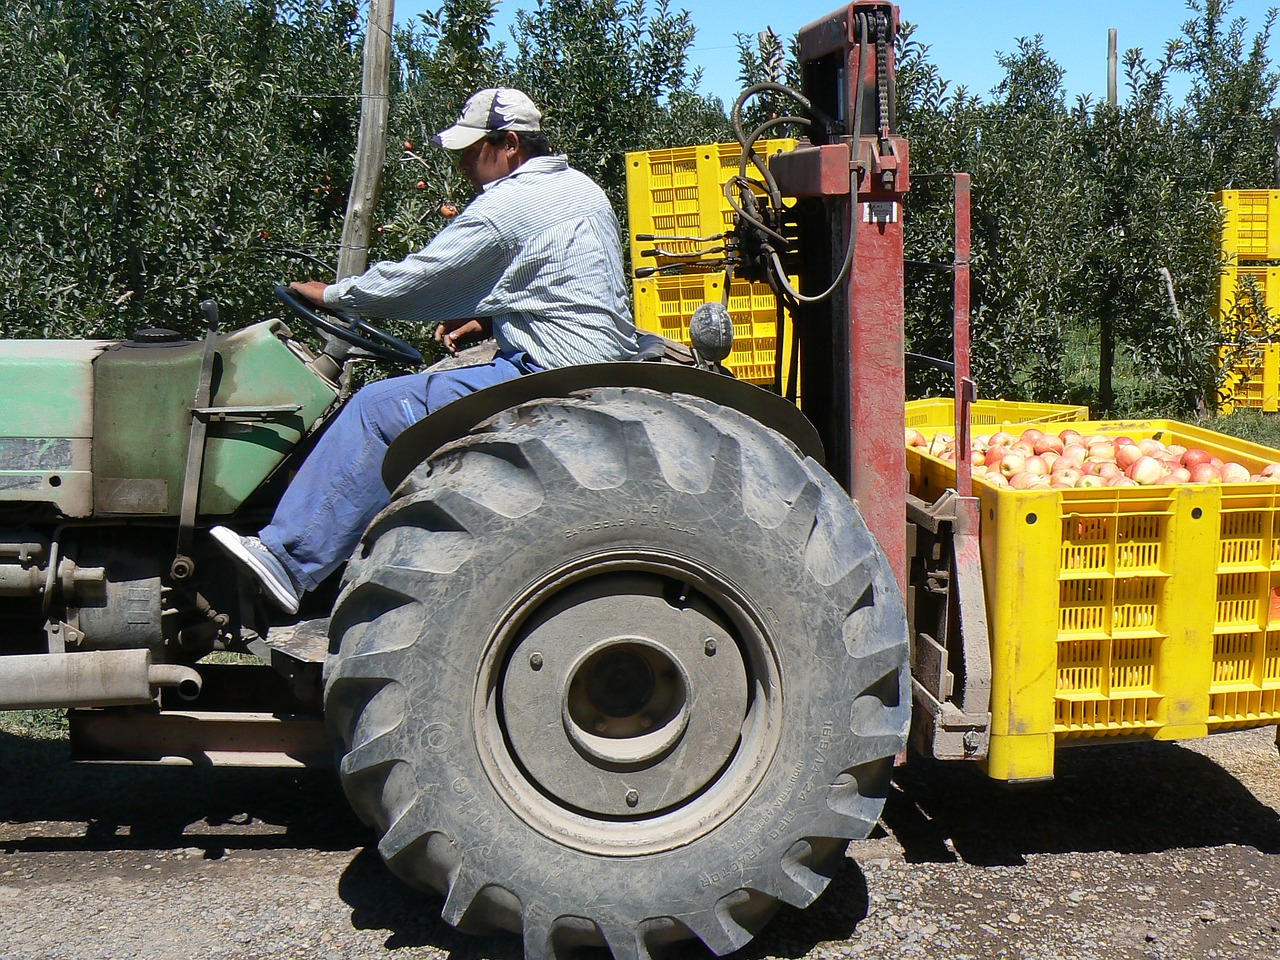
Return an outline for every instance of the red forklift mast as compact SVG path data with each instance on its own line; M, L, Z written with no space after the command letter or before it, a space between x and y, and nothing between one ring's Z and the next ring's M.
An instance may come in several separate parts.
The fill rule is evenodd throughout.
M907 478L904 438L904 265L902 200L909 187L908 143L896 130L894 42L899 23L898 7L873 0L856 0L846 8L804 27L798 36L801 91L822 121L809 129L811 145L774 157L769 165L784 195L797 198L798 256L795 261L803 307L796 323L803 410L817 428L827 451L827 468L857 501L869 527L882 546L904 591L907 584L907 550L904 517ZM807 298L834 286L831 296L812 302Z

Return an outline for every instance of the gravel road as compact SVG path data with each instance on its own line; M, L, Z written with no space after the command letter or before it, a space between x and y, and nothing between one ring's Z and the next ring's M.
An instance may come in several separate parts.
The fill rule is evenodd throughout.
M1054 783L1004 788L961 766L913 762L900 770L878 835L851 848L852 858L817 904L803 912L786 909L739 957L826 958L830 957L1064 960L1280 958L1280 770L1273 730L1263 728L1182 744L1136 744L1063 751ZM387 872L329 774L259 770L96 767L67 765L65 742L0 735L0 956L7 960L189 960L193 957L415 960L422 958L521 960L515 938L476 939L457 934L438 919L440 900L413 893ZM701 960L709 955L690 946L678 960Z

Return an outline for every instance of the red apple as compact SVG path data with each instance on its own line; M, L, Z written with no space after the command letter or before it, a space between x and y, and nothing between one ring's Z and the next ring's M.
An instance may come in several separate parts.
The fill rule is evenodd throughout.
M1088 453L1091 458L1100 458L1114 460L1116 453L1116 443L1107 438L1091 440L1088 446Z
M1001 459L999 467L1000 473L1007 479L1022 472L1025 468L1026 464L1026 458L1021 454L1014 452L1009 452Z
M1220 476L1223 483L1238 483L1249 482L1251 477L1250 471L1242 465L1236 462L1228 462L1223 465Z
M1025 471L1009 478L1009 484L1012 488L1021 490L1040 489L1049 489L1049 482L1045 476L1033 474Z
M1139 446L1135 444L1130 443L1126 444L1117 444L1115 454L1116 463L1122 468L1127 470L1134 463L1144 455Z
M1024 472L1038 476L1047 476L1050 471L1050 467L1041 456L1032 456L1025 459Z
M1049 452L1060 453L1064 450L1065 445L1061 439L1049 434L1045 434L1035 445L1036 454L1043 454Z
M1057 458L1053 463L1051 467L1051 472L1059 472L1063 470L1073 470L1080 472L1083 465L1081 460L1063 455Z
M1153 485L1160 481L1165 475L1165 469L1155 458L1143 455L1128 468L1125 475L1140 485Z
M1216 483L1220 482L1220 473L1218 468L1206 461L1200 461L1189 467L1191 482L1196 483Z

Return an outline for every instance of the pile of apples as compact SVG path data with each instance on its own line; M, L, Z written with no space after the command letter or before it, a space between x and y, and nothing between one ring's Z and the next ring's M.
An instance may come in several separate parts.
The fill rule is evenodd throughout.
M1256 474L1238 462L1226 461L1206 450L1173 443L1167 445L1157 439L1087 434L1068 428L1055 435L1030 427L1016 437L1005 431L971 438L972 475L996 487L1018 489L1056 489L1201 483L1240 483L1254 481L1280 481L1280 463L1268 463ZM939 431L930 439L917 429L906 428L906 444L953 463L956 458L954 435Z

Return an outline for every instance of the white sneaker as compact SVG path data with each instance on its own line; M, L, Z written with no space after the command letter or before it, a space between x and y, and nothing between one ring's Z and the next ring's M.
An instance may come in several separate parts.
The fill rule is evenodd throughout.
M300 596L287 570L269 549L256 537L241 536L225 526L216 526L210 529L210 534L229 556L257 579L271 599L288 614L295 614L299 606Z

